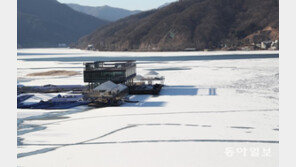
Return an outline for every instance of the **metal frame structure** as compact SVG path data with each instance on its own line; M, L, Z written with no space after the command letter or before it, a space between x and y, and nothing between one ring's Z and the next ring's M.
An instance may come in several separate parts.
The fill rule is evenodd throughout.
M99 85L99 84L103 83L107 81L111 81L117 84L121 83L122 84L130 85L133 81L133 80L136 75L136 65L135 60L115 60L113 61L99 61L88 63L84 63L85 67L84 70L84 82L88 83L89 84L89 88L92 89Z

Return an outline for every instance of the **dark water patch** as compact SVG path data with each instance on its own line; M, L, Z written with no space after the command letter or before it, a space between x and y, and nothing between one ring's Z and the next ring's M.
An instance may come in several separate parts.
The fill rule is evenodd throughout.
M73 57L62 57L42 58L33 58L23 59L21 58L17 60L30 61L51 61L70 62L75 62L96 61L100 61L121 60L126 60L147 61L155 61L159 62L176 61L196 61L217 60L229 60L250 59L256 59L275 58L279 58L279 54L245 54L235 55L231 54L233 55L216 55L196 56L154 56L140 57L120 56L112 57L102 56L98 57L93 56Z

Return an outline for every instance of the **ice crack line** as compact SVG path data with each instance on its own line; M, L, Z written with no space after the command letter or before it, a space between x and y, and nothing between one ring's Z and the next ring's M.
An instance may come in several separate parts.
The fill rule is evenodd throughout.
M20 158L33 155L45 153L56 150L56 149L68 146L81 145L90 145L111 144L126 144L145 143L159 143L180 142L217 142L248 143L279 143L279 141L265 140L241 140L219 139L189 139L167 140L143 140L121 141L99 142L92 142L92 141L100 139L125 130L141 126L186 126L197 127L200 125L194 124L189 124L167 123L161 124L155 123L152 123L148 124L132 124L112 131L98 137L97 137L87 140L80 142L69 144L22 144L22 146L51 146L50 148L46 148L26 153L21 153L16 156ZM201 127L211 127L211 125L201 125ZM243 129L248 129L252 127L250 127L238 127Z

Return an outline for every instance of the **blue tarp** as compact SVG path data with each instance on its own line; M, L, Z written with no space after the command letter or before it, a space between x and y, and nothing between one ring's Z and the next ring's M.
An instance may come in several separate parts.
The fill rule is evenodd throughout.
M20 95L22 96L18 96L17 99L17 105L18 105L28 99L34 96L35 95Z
M86 101L84 101L82 100L83 96L81 95L77 95L63 96L59 95L55 97L50 100L46 101L40 101L39 103L31 104L27 104L23 103L24 101L30 98L29 96L33 97L32 96L34 95L25 95L23 96L27 96L27 98L22 98L19 103L19 99L17 107L23 109L67 109L75 107L82 105L86 105L90 102ZM24 100L22 99L26 99Z
M67 109L75 107L82 105L86 105L89 103L85 101L75 102L47 102L41 101L40 103L32 104L27 105L22 103L18 105L18 108L25 109Z

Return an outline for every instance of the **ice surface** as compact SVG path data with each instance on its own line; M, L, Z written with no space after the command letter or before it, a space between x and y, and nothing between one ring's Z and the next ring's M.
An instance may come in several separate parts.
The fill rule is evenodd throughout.
M84 61L125 58L132 59L137 59L137 73L142 75L151 71L155 71L166 78L165 85L159 96L141 95L130 96L130 99L140 103L127 103L120 107L114 107L95 109L83 106L67 110L18 110L18 166L31 167L49 166L94 167L98 166L143 167L168 167L194 167L198 166L207 167L232 167L243 166L247 167L278 166L279 117L278 110L279 76L277 52L272 51L236 52L157 52L150 53L134 52L100 52L84 51L73 49L20 49L18 53L18 83L25 85L41 85L52 84L56 85L75 84L84 84L82 75L67 77L27 77L29 73L53 70L69 70L82 72ZM232 156L226 151L232 151Z

